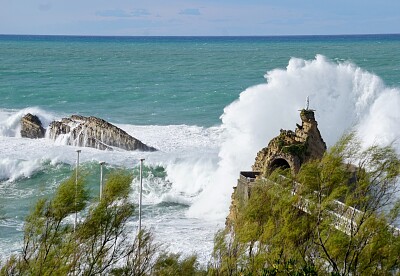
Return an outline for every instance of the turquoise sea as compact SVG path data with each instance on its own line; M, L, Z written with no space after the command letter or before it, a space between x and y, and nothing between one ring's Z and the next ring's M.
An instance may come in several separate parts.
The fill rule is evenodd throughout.
M97 186L99 169L98 161L107 161L107 169L122 167L137 174L138 158L146 157L144 225L153 229L158 240L168 245L173 252L198 253L201 261L205 263L211 251L213 236L217 229L223 227L230 200L230 195L239 171L249 169L258 150L267 145L269 139L279 134L279 129L293 129L299 120L297 110L303 107L306 97L310 97L311 107L316 109L321 132L328 145L332 145L344 131L355 128L365 143L388 143L400 138L400 34L388 35L309 36L261 37L108 37L34 36L0 35L0 257L4 258L19 248L22 237L23 220L32 204L40 197L51 195L58 184L72 172L76 159L76 148L48 139L33 140L21 138L19 134L19 119L29 111L39 116L45 125L56 119L75 114L101 117L117 125L144 142L158 148L159 152L149 153L117 151L107 152L88 148L82 149L82 165L89 173L88 179L94 197L98 195ZM138 178L134 178L131 199L137 203ZM130 222L133 232L136 226L136 217Z

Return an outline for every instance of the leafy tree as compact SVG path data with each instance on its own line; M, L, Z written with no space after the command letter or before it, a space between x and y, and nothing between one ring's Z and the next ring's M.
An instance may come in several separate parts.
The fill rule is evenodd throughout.
M120 266L111 270L112 275L121 275L127 276L131 275L134 276L151 275L157 256L161 250L160 244L154 242L154 237L152 233L143 229L136 237L132 245L126 246L126 253L123 265Z
M79 178L77 184L74 177L70 177L59 186L53 199L54 200L40 199L26 219L24 227L24 236L22 252L19 255L11 256L2 269L0 273L14 275L24 274L39 275L47 275L57 273L65 273L71 270L75 265L75 260L72 258L75 246L75 241L73 237L73 229L70 224L66 222L67 217L71 215L76 211L82 211L86 205L87 193L84 189L82 179ZM76 202L74 192L76 188L77 193Z
M230 232L226 230L218 231L215 236L214 243L214 249L212 254L212 258L210 262L208 267L208 271L210 275L236 275L240 273L246 262L243 258L247 258L247 255L245 253L246 245L238 241L234 232Z
M314 262L321 268L326 266L338 275L368 274L379 275L389 275L400 270L400 239L399 234L392 225L400 219L399 213L398 184L400 172L400 160L392 146L380 147L375 145L364 149L352 133L343 137L320 162L312 162L303 166L298 176L299 182L304 185L299 192L302 200L309 199L311 215L307 216L313 225L313 233L312 240L315 246L314 251L318 253L318 259L314 258ZM313 255L306 255L311 260Z
M180 254L167 253L163 252L158 258L154 266L153 275L158 276L173 276L202 275L206 275L206 271L201 270L198 265L196 256L189 256L182 259Z
M103 197L100 202L91 203L89 207L88 192L85 188L83 179L81 176L76 183L74 175L59 185L52 199L40 199L26 219L24 226L24 241L21 253L11 256L1 269L1 274L10 275L28 274L33 275L47 275L54 274L58 275L75 274L90 275L104 273L111 270L112 266L129 254L130 248L126 246L127 237L126 232L126 222L133 214L134 210L133 206L128 200L128 196L132 179L130 175L120 172L115 172L109 176L104 188ZM82 217L75 228L70 225L75 212L79 212Z
M125 245L129 241L126 226L126 222L134 213L134 205L128 201L128 197L132 180L130 175L119 171L113 173L109 176L104 189L102 198L99 203L89 207L88 213L84 221L79 225L76 235L79 261L81 265L76 267L82 275L86 275L101 274L108 271L114 265L127 255L127 249Z

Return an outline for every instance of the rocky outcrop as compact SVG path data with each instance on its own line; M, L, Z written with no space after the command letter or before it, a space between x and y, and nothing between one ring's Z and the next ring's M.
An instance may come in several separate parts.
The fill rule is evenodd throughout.
M45 135L45 131L39 118L35 115L28 113L21 120L21 132L20 130L21 137L34 139L43 138Z
M105 150L111 150L115 147L131 151L131 150L150 151L156 151L156 149L143 143L137 139L131 136L121 129L111 124L106 121L96 117L86 117L77 115L73 115L68 118L64 118L60 121L53 121L48 128L48 137L54 140L61 139L66 144L70 145L95 148Z
M251 195L251 191L257 181L261 177L266 181L271 172L278 168L290 168L294 175L298 172L302 164L308 161L321 158L326 150L326 145L322 138L319 130L317 121L315 119L313 110L302 109L300 115L303 124L297 126L296 131L286 130L280 130L280 134L269 142L268 146L259 151L251 172L241 172L238 181L231 198L230 212L226 220L226 228L231 229L234 225L243 207L246 206Z
M315 159L321 159L326 149L326 145L322 138L319 130L317 121L315 119L313 110L303 109L300 114L302 124L297 126L294 132L290 130L281 130L280 135L272 139L269 143L267 147L259 151L256 158L255 163L252 167L253 171L258 171L265 175L267 175L278 167L286 168L290 168L293 173L297 173L303 163Z

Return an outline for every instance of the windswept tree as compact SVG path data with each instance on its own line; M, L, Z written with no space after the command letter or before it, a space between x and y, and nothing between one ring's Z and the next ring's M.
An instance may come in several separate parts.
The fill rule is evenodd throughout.
M40 199L26 219L24 226L24 234L22 253L11 256L1 269L1 274L12 275L28 274L33 275L48 275L53 274L60 275L73 274L92 275L110 271L114 265L128 254L130 249L127 245L126 222L134 214L134 205L128 201L129 190L133 178L124 172L118 171L109 176L104 189L102 199L98 202L90 202L82 176L76 183L74 175L59 185L52 199ZM80 218L74 230L73 223L75 212L80 212Z
M53 199L39 199L31 212L26 218L24 226L24 234L22 252L19 254L11 256L2 268L1 273L7 275L36 275L65 274L72 270L76 265L75 253L76 245L75 236L73 232L72 219L72 214L82 211L86 207L88 196L81 177L76 184L74 176L61 183L57 190Z
M195 275L204 274L194 256L183 258L178 254L171 254L164 251L159 244L155 242L153 234L149 231L143 230L137 235L127 228L127 222L134 214L134 206L128 199L132 176L122 171L116 171L108 175L100 201L96 197L95 202L90 202L84 179L80 178L75 183L75 175L61 183L51 199L40 199L27 217L24 226L24 232L23 247L20 252L9 257L0 268L0 275L133 275L137 276L154 275ZM75 229L73 225L75 211L79 213L79 219Z
M364 149L354 136L354 134L344 136L321 160L305 163L296 176L277 170L270 177L258 180L252 189L248 204L241 209L229 239L225 237L214 252L227 251L219 261L216 272L228 271L229 263L241 263L240 267L228 274L234 275L240 272L270 275L282 274L295 275L312 275L318 274L347 275L391 275L400 273L400 232L394 225L400 222L399 209L399 192L400 159L391 145L386 147L372 146ZM237 258L233 262L231 256Z

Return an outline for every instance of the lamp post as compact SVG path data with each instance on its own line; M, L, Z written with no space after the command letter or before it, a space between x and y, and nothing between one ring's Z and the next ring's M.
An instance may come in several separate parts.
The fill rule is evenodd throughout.
M100 201L102 198L103 182L103 166L105 163L106 162L102 161L100 163L99 161L100 167Z
M78 184L78 176L79 162L79 158L81 150L76 150L77 154L76 171L75 188L75 213L74 228L74 232L76 231L77 221L77 202Z
M143 173L142 169L144 158L141 158L140 161L140 187L139 194L140 192L139 201L139 217L138 236L138 258L139 268L141 265L141 234L142 236L141 229L141 216L142 198L142 173Z
M142 169L144 158L141 158L140 161L140 187L139 194L140 192L139 201L139 226L138 228L139 234L140 236L141 228L141 217L142 201L142 181L143 167Z

